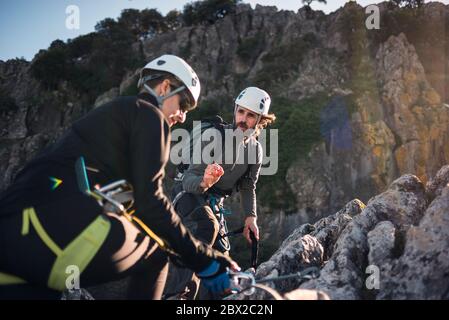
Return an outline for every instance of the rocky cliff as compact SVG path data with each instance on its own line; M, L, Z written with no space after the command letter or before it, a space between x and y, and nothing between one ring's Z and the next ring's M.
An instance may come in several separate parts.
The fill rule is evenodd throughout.
M333 299L449 299L449 253L447 247L449 240L449 166L445 166L425 185L417 176L406 174L395 180L386 191L370 199L366 206L359 200L353 200L337 213L322 219L312 225L308 224L300 226L286 239L271 258L259 266L256 277L260 279L297 272L309 267L317 267L321 269L319 278L303 281L291 279L268 283L282 294L290 291L290 298L308 298L311 292L316 294L311 298L329 297ZM250 299L266 299L272 297L264 291L257 291ZM241 295L235 298L249 299ZM301 291L306 289L315 291Z
M425 73L414 48L407 40L406 35L402 33L397 36L392 36L380 46L372 63L376 72L377 90L363 93L355 99L355 111L351 114L346 113L346 103L340 98L335 98L325 109L322 118L325 123L330 123L324 140L313 148L306 158L288 168L286 179L296 196L298 206L307 214L307 207L313 213L320 208L334 208L347 200L350 195L356 196L366 201L376 191L381 191L401 174L412 172L425 182L449 157L449 109L441 103L440 97L427 80Z

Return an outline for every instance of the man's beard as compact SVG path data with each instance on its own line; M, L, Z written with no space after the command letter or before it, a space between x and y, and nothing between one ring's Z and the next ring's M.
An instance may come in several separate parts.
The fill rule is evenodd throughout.
M242 131L244 131L248 129L248 127L246 123L247 122L239 122L237 125L238 128L242 129Z

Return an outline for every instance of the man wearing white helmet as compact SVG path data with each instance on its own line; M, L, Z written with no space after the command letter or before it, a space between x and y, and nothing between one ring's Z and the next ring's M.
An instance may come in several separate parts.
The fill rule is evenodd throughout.
M0 195L0 246L2 250L0 257L0 298L57 298L66 287L68 267L75 266L80 274L80 282L83 287L130 276L129 298L160 299L167 273L167 255L163 248L206 280L207 284L219 291L225 291L230 285L227 266L237 271L238 267L232 260L198 241L184 227L162 189L162 181L170 147L170 127L176 123L185 121L186 113L196 107L200 92L200 82L192 68L181 58L171 55L163 55L143 67L138 85L140 92L137 97L120 97L95 109L76 122L58 142L46 148L18 174L13 184ZM89 190L122 179L128 181L133 187L135 218L142 222L144 233L123 216L104 212L98 201L98 194Z
M234 134L237 130L241 130L245 139L241 140L237 147L223 144L222 154L224 159L227 153L232 152L233 158L232 164L222 160L222 164L202 162L198 164L192 163L183 173L182 180L175 185L172 194L175 207L183 220L197 238L223 252L229 251L229 243L225 233L225 229L219 222L215 214L211 209L211 201L221 206L225 197L237 190L240 194L241 204L245 217L243 233L246 239L251 243L250 230L254 235L259 240L259 229L257 223L256 192L255 191L262 162L262 146L257 140L260 131L275 120L275 116L269 113L271 99L267 92L257 87L248 87L239 94L235 100L233 124L223 126L224 132ZM203 140L201 151L211 142ZM184 271L184 278L189 278L188 272ZM251 152L255 152L255 157L250 156ZM248 161L255 158L254 164ZM211 141L218 141L222 139L216 138ZM226 149L230 147L234 150Z

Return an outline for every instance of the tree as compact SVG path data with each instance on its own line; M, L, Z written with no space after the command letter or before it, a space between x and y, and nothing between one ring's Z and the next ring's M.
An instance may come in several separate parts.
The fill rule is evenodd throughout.
M122 27L126 29L136 36L140 34L142 32L141 15L139 10L135 9L125 9L121 12L121 16L118 19L118 24Z
M168 15L165 16L165 23L168 30L175 30L182 26L182 16L181 12L175 9L176 10L172 10L166 14Z
M400 7L415 8L419 8L423 5L425 1L423 0L391 0L393 3Z
M78 37L73 39L69 39L67 43L71 58L77 58L82 57L91 53L93 44L95 38L99 36L97 33L93 32L88 34L79 36Z
M316 1L322 3L327 4L327 1L325 0L302 0L302 2L304 5L307 20L308 19L313 19L315 15L315 14L310 5L311 5L312 2Z
M140 16L141 28L139 36L145 38L149 36L167 31L168 28L165 20L161 13L156 9L145 9L141 11Z
M302 0L302 2L305 6L310 8L310 4L315 1L320 2L326 4L327 4L327 1L325 0Z
M95 31L96 31L101 34L107 35L111 33L115 28L116 30L118 26L118 22L111 18L107 18L103 20L102 20L95 25Z
M39 79L46 88L53 90L57 89L60 80L65 80L68 74L67 52L65 43L60 40L53 41L48 50L42 50L38 53L37 58L32 62L31 69L32 75L37 79Z
M134 9L124 9L122 12L116 23L113 19L106 19L97 24L97 31L99 32L108 33L113 32L117 33L116 27L119 27L123 30L125 30L133 35L135 40L150 37L156 34L162 33L169 30L166 19L157 9L145 9L141 11ZM170 20L174 17L170 16Z
M189 3L184 6L182 15L184 23L188 26L193 25L208 23L212 24L219 19L223 18L227 14L232 13L235 9L236 5L242 0L205 0L203 1L196 1Z
M50 45L49 50L54 49L60 49L64 50L66 48L66 44L64 43L65 42L59 39L57 39L53 41Z

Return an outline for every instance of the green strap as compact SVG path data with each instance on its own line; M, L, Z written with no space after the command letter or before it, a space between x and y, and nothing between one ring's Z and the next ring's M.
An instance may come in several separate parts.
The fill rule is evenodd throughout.
M22 284L26 283L26 281L16 276L5 273L0 272L0 285L9 285Z
M29 222L31 219L31 223L35 229L38 235L41 239L53 253L57 256L61 255L62 250L50 237L41 224L33 207L23 210L23 216L22 235L24 236L29 233Z
M30 224L34 227L39 237L56 256L47 284L49 288L61 291L66 290L66 283L67 275L66 270L68 266L73 265L78 267L80 274L82 273L101 247L110 231L111 223L105 216L99 216L77 237L63 250L55 243L44 229L38 218L34 208L28 208L23 210L23 221L21 234L25 236L29 234ZM0 278L0 284L4 284L1 277ZM2 279L6 282L7 278Z
M50 274L48 282L48 287L57 290L62 291L66 289L66 284L67 276L66 270L68 266L73 265L78 267L81 275L85 269L101 247L110 231L111 223L105 216L98 216L82 233L69 244L57 258L55 261Z

